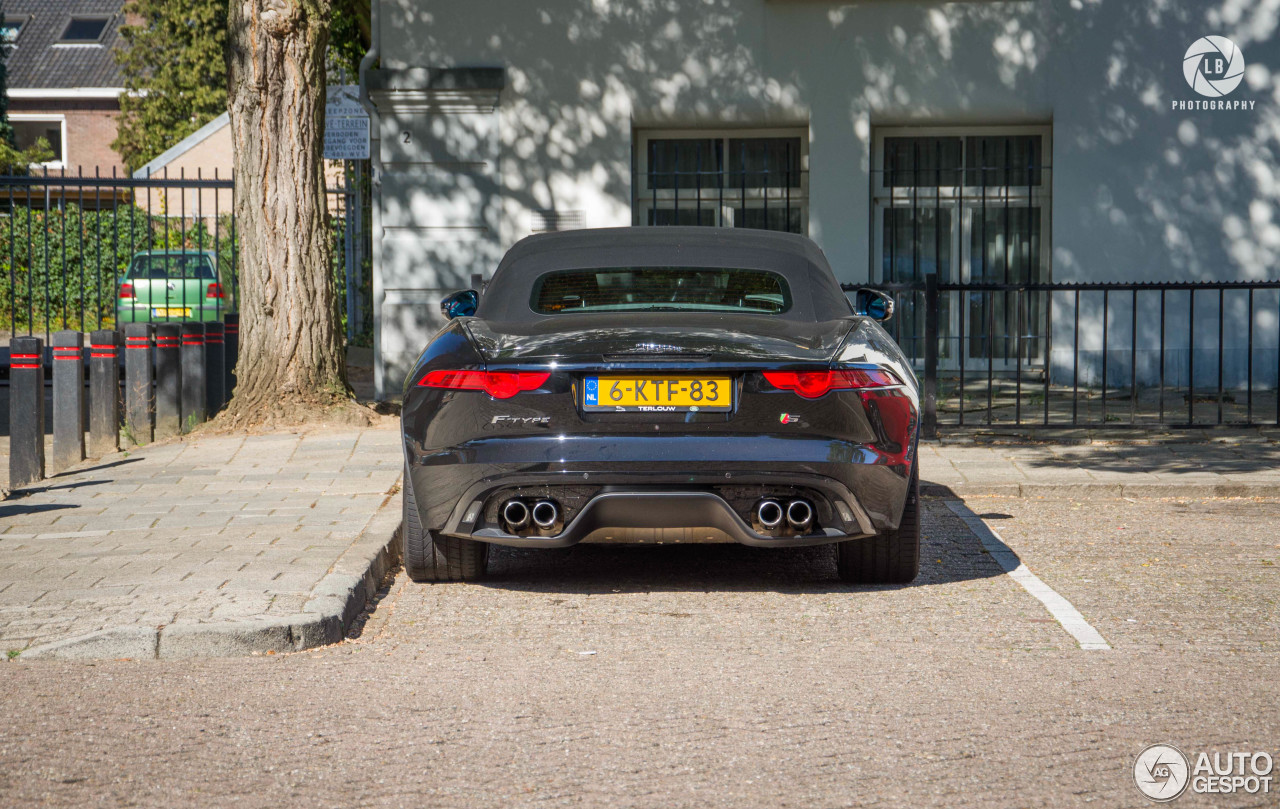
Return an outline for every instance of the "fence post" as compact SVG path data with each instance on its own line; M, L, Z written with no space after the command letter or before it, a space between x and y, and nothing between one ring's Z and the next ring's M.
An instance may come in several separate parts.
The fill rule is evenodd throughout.
M90 412L89 455L96 458L119 450L120 413L119 356L120 335L114 330L93 331L90 336Z
M204 322L183 322L181 326L181 428L183 432L188 432L206 419L205 326Z
M129 323L124 325L125 333L125 370L126 374L125 397L125 408L127 432L134 444L146 444L153 440L152 418L154 410L152 395L153 378L151 349L155 326L150 323Z
M85 460L84 416L84 360L83 355L84 335L77 331L60 331L52 334L53 344L53 453L51 472L57 473Z
M238 357L238 313L226 313L224 317L224 402L230 402L236 382L235 369Z
M224 323L215 321L206 323L206 405L207 415L210 419L221 410L226 401L224 390L225 372Z
M180 361L181 345L180 325L176 323L161 323L156 325L156 407L155 438L160 439L175 436L181 433L181 365Z
M937 392L939 317L940 313L940 297L936 272L925 275L925 313L924 382L921 429L924 438L932 439L937 437Z
M10 436L9 487L16 489L41 481L45 476L44 434L44 385L43 340L33 337L15 337L10 340Z

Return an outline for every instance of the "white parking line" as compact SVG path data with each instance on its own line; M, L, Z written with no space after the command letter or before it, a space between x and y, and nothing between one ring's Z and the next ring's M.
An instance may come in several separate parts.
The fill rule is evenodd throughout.
M1095 628L1090 625L1073 605L1027 568L1018 557L986 523L960 500L949 499L944 502L950 510L959 517L978 538L992 557L1012 579L1043 604L1052 616L1078 643L1082 650L1111 650L1110 646Z

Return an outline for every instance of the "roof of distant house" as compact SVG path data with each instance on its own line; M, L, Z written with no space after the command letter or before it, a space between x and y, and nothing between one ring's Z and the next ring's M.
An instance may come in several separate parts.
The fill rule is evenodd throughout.
M159 176L166 166L179 157L206 140L221 129L229 125L229 114L224 112L182 140L133 173L133 177L143 179L153 175Z
M119 29L124 23L123 0L4 0L3 7L6 25L20 20L22 25L15 42L9 45L7 81L12 95L14 90L71 90L89 88L104 89L121 87L122 81L113 50L121 40ZM99 39L92 39L96 22L105 19ZM63 41L67 32L78 38L74 41Z

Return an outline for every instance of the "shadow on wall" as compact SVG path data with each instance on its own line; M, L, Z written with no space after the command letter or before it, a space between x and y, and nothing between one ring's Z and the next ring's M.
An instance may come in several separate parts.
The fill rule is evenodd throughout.
M1275 208L1280 195L1280 119L1276 4L1182 0L1122 3L1110 0L945 4L865 2L844 6L735 0L691 4L667 0L562 0L533 4L475 0L464 6L389 0L383 4L384 67L500 65L508 72L497 115L436 115L422 141L400 145L384 121L383 145L394 144L383 188L384 288L414 314L395 313L383 329L387 359L414 354L438 324L433 308L442 293L465 286L472 272L490 273L504 248L528 232L535 211L582 211L588 227L631 222L632 128L807 125L810 133L810 230L845 280L859 280L869 265L867 183L873 125L1054 122L1053 276L1055 280L1257 279L1275 276L1280 237ZM1230 98L1257 102L1252 110L1178 111L1174 102L1200 99L1182 77L1186 47L1207 33L1231 37L1249 62L1244 82ZM1100 332L1100 312L1088 311L1081 327Z

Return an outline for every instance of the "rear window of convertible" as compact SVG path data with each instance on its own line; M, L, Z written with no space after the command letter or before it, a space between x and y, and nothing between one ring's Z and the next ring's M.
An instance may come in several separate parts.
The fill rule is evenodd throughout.
M792 302L789 286L781 274L762 270L696 267L613 267L554 271L538 277L533 286L531 308L539 314L616 311L648 312L655 311L743 312L779 314L790 310Z

